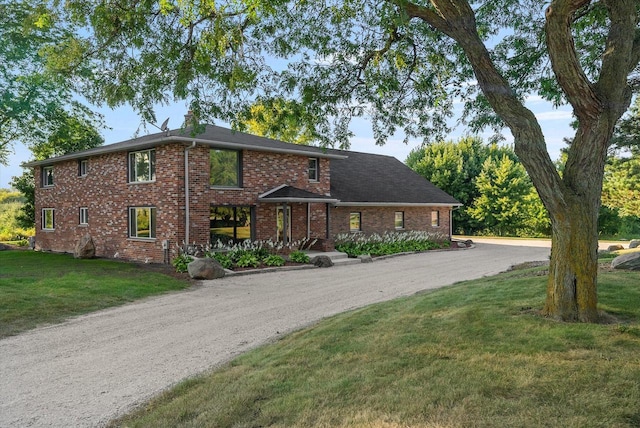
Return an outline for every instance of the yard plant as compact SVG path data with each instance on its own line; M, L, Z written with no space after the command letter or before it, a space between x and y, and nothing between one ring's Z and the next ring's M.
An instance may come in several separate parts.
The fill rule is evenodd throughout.
M484 278L338 315L238 358L217 371L189 379L113 425L133 427L203 426L228 427L255 426L288 427L316 426L339 427L503 427L635 427L640 425L640 305L640 272L600 272L600 317L608 323L586 324L559 322L539 314L545 300L545 277L548 265L519 269L492 277Z
M335 244L336 250L347 253L349 257L355 257L365 254L376 256L395 254L405 252L425 251L430 250L449 247L450 243L447 237L437 233L432 233L421 231L411 231L409 232L386 232L382 235L376 234L367 235L363 234L340 234L336 236Z
M19 251L0 251L0 338L12 335L45 324L60 322L70 317L121 304L152 295L183 289L189 286L188 282L166 275L162 267L129 263L119 261L94 259L90 260L78 260L67 254L56 254L21 250Z

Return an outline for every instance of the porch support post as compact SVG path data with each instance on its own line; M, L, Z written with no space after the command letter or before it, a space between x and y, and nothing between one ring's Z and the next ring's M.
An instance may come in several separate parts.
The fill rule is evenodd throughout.
M306 235L307 239L310 239L311 233L311 222L310 218L311 214L311 208L310 203L307 203L307 233Z
M287 244L288 242L288 238L287 234L288 228L288 223L289 221L287 213L287 204L285 201L283 204L283 243Z
M330 204L328 203L326 203L326 234L325 238L328 239L330 239L330 226L331 228L330 214L331 210L330 209Z

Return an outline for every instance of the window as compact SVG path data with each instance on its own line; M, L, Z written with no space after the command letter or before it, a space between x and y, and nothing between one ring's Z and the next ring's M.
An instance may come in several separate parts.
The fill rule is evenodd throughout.
M440 219L439 215L439 211L432 211L431 214L431 226L434 227L439 227Z
M252 211L250 207L246 206L211 206L210 211L210 226L211 242L215 242L219 240L226 242L231 240L236 241L248 239L252 239L251 225L252 223Z
M242 186L241 179L241 152L233 150L222 150L212 149L210 152L210 185L216 187L233 187L238 188Z
M83 159L78 162L78 175L81 176L86 176L88 171L88 161L87 159Z
M156 207L129 207L129 236L132 238L156 238Z
M351 233L352 232L356 232L361 231L361 213L359 212L351 212L350 215L350 220L349 225Z
M47 166L42 168L42 186L44 187L48 187L53 186L54 182L53 171L53 166Z
M308 170L309 178L310 181L319 181L319 165L318 158L309 158L309 166Z
M42 210L42 229L45 230L53 230L55 229L54 218L54 209L52 208L45 208L43 209Z
M129 182L133 183L138 182L149 182L154 181L156 177L155 172L155 150L153 149L129 153Z
M87 225L88 223L88 208L86 207L81 207L79 210L79 224L82 225Z
M400 211L396 211L395 214L395 229L404 229L404 212Z

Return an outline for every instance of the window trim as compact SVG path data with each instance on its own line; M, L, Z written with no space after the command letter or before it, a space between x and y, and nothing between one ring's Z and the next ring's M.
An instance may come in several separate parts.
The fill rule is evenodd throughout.
M42 175L41 179L41 183L42 187L53 187L55 182L54 175L54 167L51 165L47 166L43 166L41 169L41 173ZM49 184L48 180L48 176L51 178L51 182ZM51 171L50 172L49 176L47 173L47 171Z
M156 181L156 166L155 147L150 149L128 152L127 156L128 182L133 184L142 183L148 183ZM149 157L149 174L146 180L139 180L136 172L136 167L137 163L134 156L141 153L148 153Z
M320 165L319 158L315 158L311 157L309 160L308 173L310 182L319 182L320 178ZM311 162L315 162L315 167L312 168L311 163ZM312 171L314 172L315 178L314 177L313 179L311 175Z
M42 208L41 213L41 229L44 231L54 231L55 229L55 208ZM47 227L46 222L47 224L47 216L46 212L50 212L51 214L51 227Z
M433 211L431 211L431 227L440 227L440 212L437 210Z
M404 230L405 228L405 212L403 211L395 211L394 216L394 228L397 230ZM401 216L401 224L399 227L397 223L398 219L398 214L402 215Z
M80 159L78 162L78 176L80 177L84 177L88 175L88 159Z
M128 239L145 240L155 240L157 236L156 232L157 218L157 208L154 206L129 206L128 209ZM141 210L144 209L149 209L149 220L150 224L149 229L149 236L138 236L137 214L137 210ZM134 218L135 220L135 235L134 232L134 228L132 227L134 224Z
M87 226L89 224L88 221L88 207L80 207L79 210L79 225L83 226Z
M212 147L211 149L210 147L209 158L211 162L211 152L235 152L236 156L236 185L228 185L214 184L212 183L211 164L209 166L209 182L210 188L231 189L241 189L243 186L243 151L241 150L229 149Z
M349 231L353 233L361 232L362 230L362 212L355 212L355 211L349 213ZM358 216L358 229L355 229L351 227L351 218L354 214Z

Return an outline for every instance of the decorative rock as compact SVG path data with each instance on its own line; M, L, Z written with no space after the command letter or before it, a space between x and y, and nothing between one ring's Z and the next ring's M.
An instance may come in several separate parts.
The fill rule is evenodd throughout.
M640 247L640 240L634 239L635 240L631 240L629 244L629 248L631 249Z
M618 244L613 244L615 245L611 245L608 247L608 251L611 252L621 250L625 249L624 248L623 246Z
M372 257L368 254L364 254L366 255L359 255L358 258L360 259L362 263L372 263L373 261Z
M74 258L81 259L90 259L95 257L95 246L91 236L89 234L85 234L80 238L75 247L74 252Z
M467 248L467 244L466 243L461 241L457 241L456 244L458 248Z
M9 250L10 248L10 247L4 244L0 243L0 251Z
M473 241L470 239L466 239L468 240L464 241L466 245L470 247L471 246L473 245Z
M330 257L325 255L319 255L314 257L309 261L315 266L323 268L328 267L332 267L334 264Z
M226 275L224 268L216 260L206 257L208 258L197 258L188 264L187 267L188 272L191 278L199 280L222 278Z
M611 265L613 269L621 269L636 270L640 270L640 252L634 252L619 256L613 259Z

